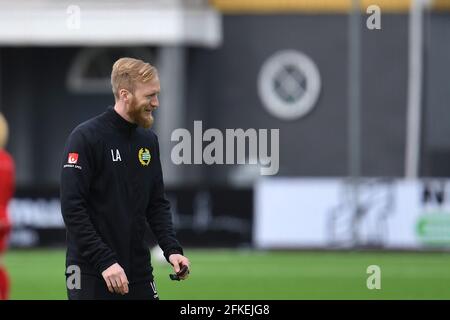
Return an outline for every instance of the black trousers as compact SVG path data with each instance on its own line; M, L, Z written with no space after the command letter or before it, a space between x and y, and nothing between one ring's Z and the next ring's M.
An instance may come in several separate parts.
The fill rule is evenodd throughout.
M150 280L142 282L128 284L130 293L123 295L116 293L110 293L104 280L105 279L92 275L81 274L80 289L75 288L71 289L67 288L68 299L71 300L159 300L154 281Z

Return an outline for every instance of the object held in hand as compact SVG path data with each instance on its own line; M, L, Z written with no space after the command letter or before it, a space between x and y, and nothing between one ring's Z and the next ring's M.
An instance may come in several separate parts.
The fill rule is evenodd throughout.
M169 275L171 280L178 281L182 280L182 278L183 278L189 274L189 270L188 266L184 265L183 265L180 270L180 271L175 274L171 274Z

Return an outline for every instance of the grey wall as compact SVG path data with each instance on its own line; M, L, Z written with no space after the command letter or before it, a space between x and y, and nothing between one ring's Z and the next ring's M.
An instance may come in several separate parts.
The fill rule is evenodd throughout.
M2 52L3 67L2 71L3 85L3 109L10 123L10 142L8 146L17 163L17 180L18 186L40 185L45 186L59 184L59 172L63 146L68 135L75 126L100 112L113 102L113 97L108 95L91 95L71 94L66 88L65 82L67 73L77 48L4 48Z
M192 106L203 105L203 116L208 126L220 128L280 128L280 175L313 176L347 176L347 100L348 60L347 17L343 15L302 16L288 15L276 16L264 15L254 16L238 15L224 17L224 45L217 51L192 50L190 63L192 78L188 92L193 93L187 98ZM363 59L362 73L362 174L368 176L399 176L403 174L405 131L407 72L407 15L383 15L382 30L370 31L362 24ZM285 121L275 118L266 112L257 94L257 76L264 61L273 54L281 49L296 49L310 56L318 66L322 80L322 91L316 107L309 115L294 121ZM214 176L221 180L230 168L226 167L214 171ZM199 90L201 84L203 95Z
M450 82L449 78L450 72L450 14L433 14L427 17L426 24L425 60L424 107L423 113L424 121L422 166L422 175L429 176L450 176Z

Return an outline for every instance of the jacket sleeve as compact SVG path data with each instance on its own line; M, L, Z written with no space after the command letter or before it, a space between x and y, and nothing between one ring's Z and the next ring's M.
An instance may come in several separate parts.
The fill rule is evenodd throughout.
M96 230L91 220L88 210L88 200L89 190L95 167L93 149L90 142L88 142L84 133L80 130L76 129L69 137L64 150L60 186L61 210L68 235L74 242L82 256L101 273L110 266L117 262L116 254L105 244Z
M159 145L157 137L156 139L156 149L154 155L157 168L157 172L151 194L149 207L147 211L147 220L149 225L156 237L159 245L163 251L166 259L169 263L169 256L174 253L183 254L183 250L178 241L173 227L171 211L169 202L165 196L163 177L159 153Z

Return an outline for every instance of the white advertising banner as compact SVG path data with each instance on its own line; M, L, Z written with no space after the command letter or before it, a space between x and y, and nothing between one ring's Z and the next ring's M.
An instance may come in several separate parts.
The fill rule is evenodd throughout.
M400 249L446 248L450 248L450 208L447 194L450 187L450 181L438 180L410 180L364 179L357 185L346 179L315 179L269 178L261 180L255 187L255 216L253 238L255 246L259 248L333 248L362 246L366 247Z

